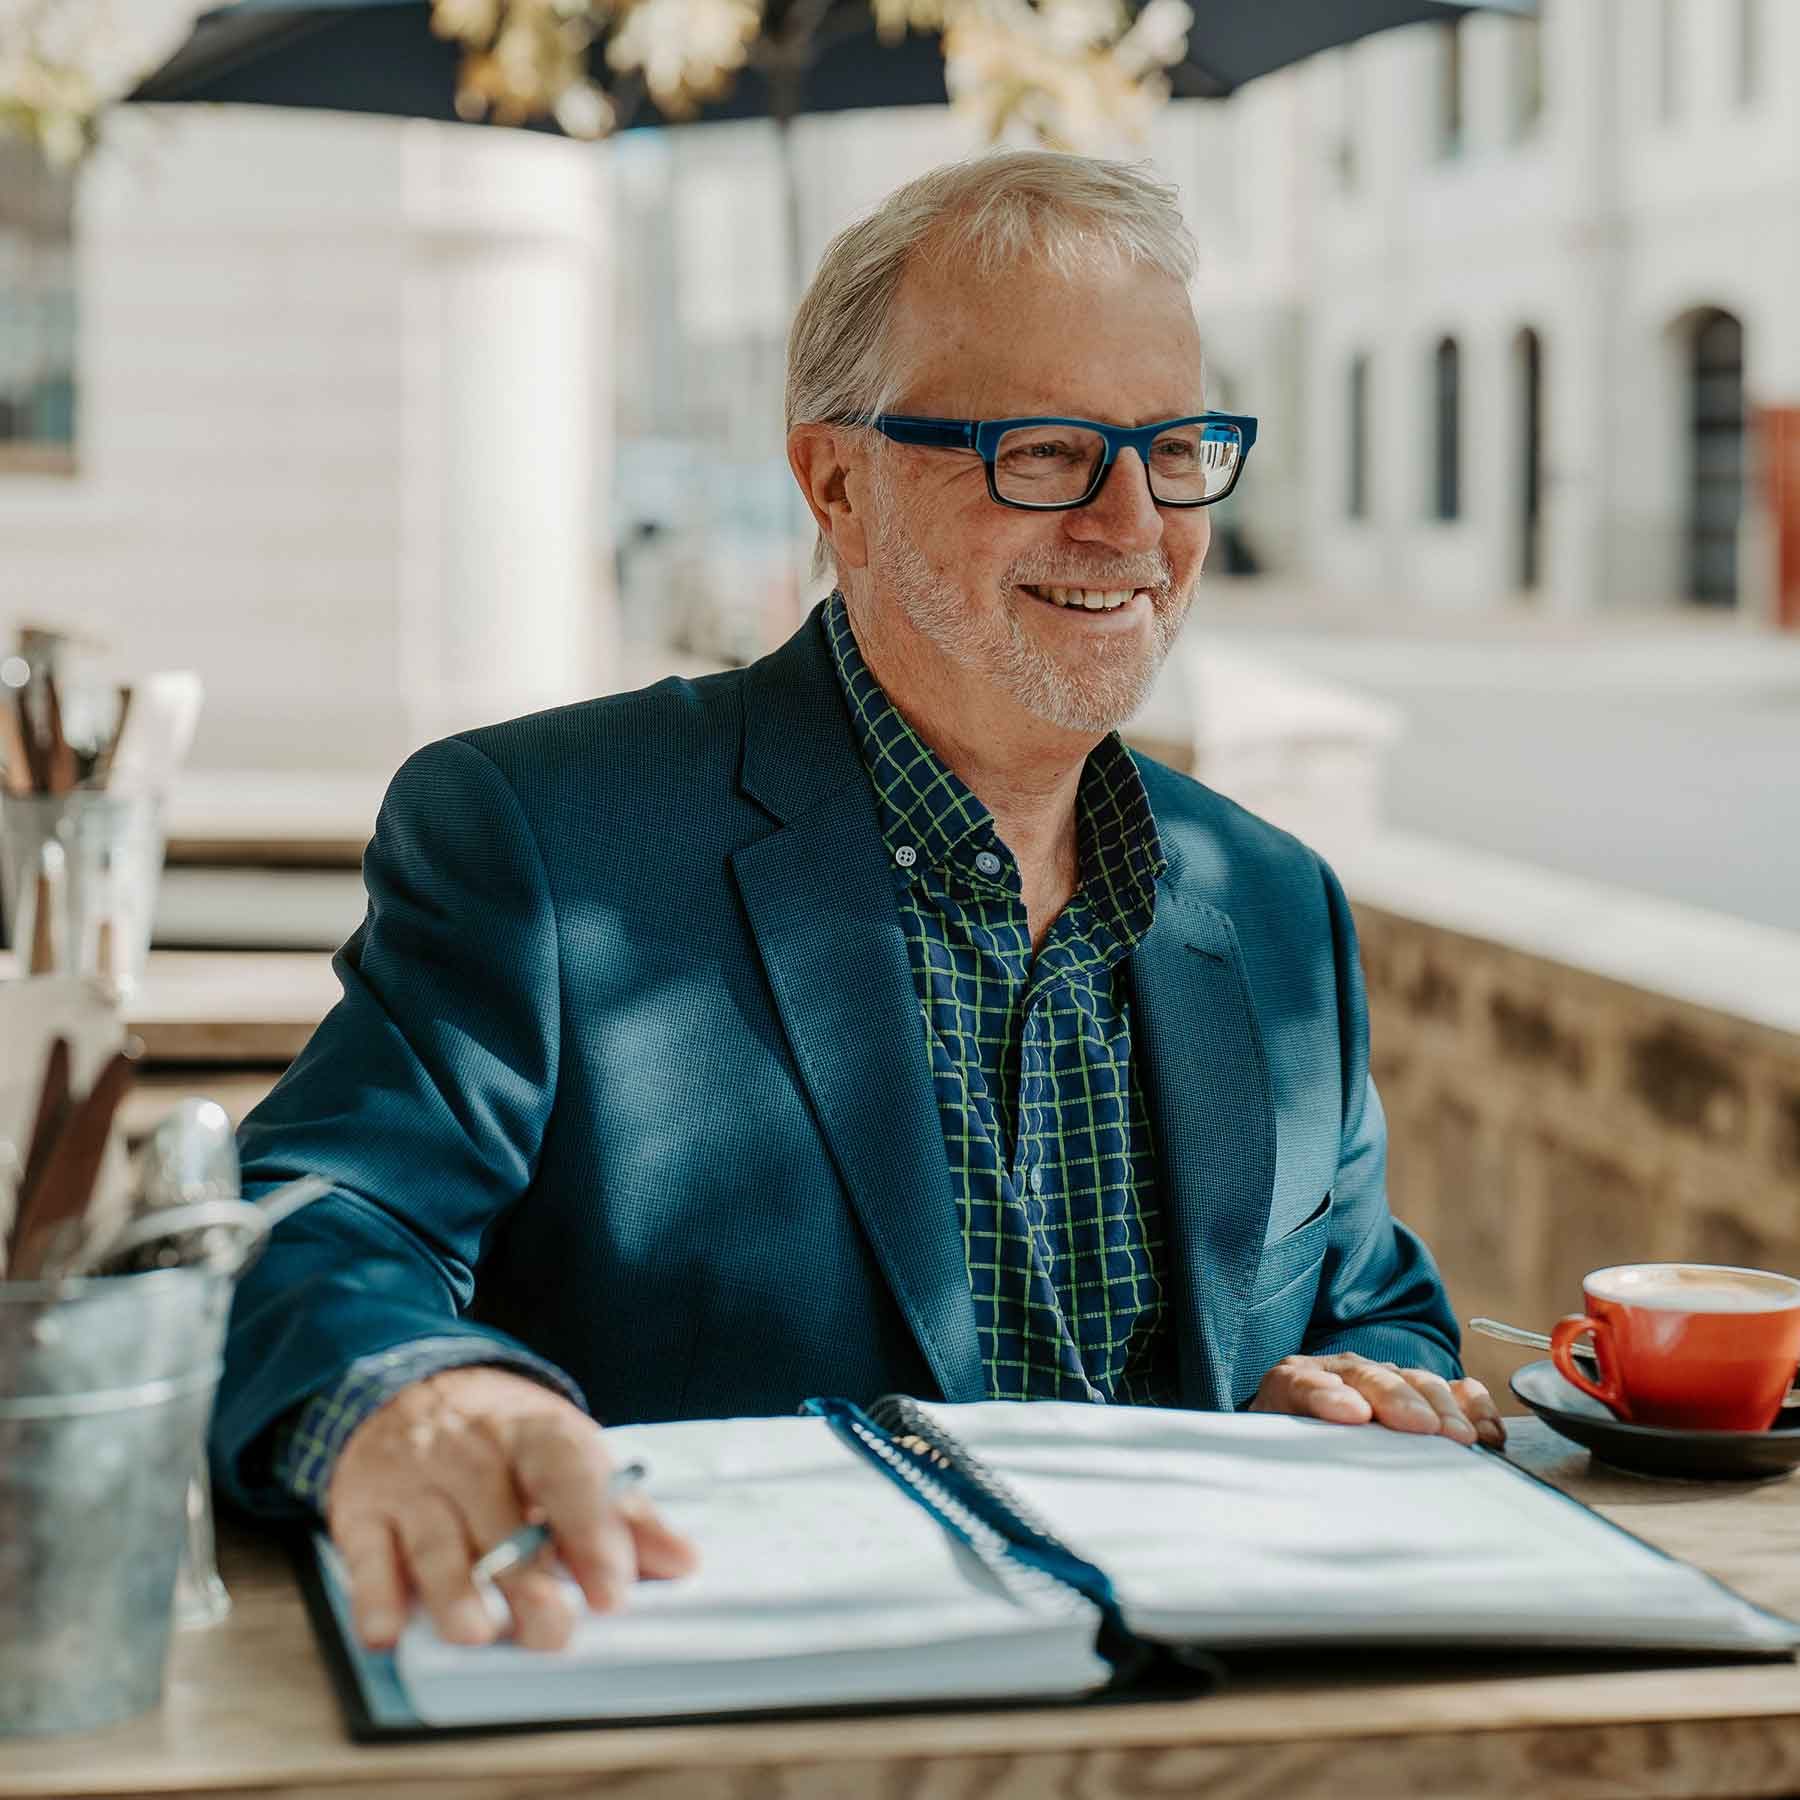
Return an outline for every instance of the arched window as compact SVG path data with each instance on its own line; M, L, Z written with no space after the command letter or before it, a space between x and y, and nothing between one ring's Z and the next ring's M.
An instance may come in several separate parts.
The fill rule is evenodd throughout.
M1456 520L1460 514L1460 351L1455 339L1447 337L1438 343L1434 356L1434 449L1433 516L1440 520Z
M1369 512L1369 485L1368 474L1370 357L1360 352L1352 357L1348 372L1347 410L1346 513L1353 520L1367 519Z
M1742 324L1732 314L1715 310L1702 314L1695 323L1691 340L1690 485L1687 588L1690 597L1701 604L1731 606L1738 598L1737 547L1744 496L1744 449L1745 421Z

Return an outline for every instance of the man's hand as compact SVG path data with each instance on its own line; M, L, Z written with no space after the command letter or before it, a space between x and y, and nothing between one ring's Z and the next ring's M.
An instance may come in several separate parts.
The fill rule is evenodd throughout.
M1249 1410L1307 1416L1344 1424L1378 1423L1392 1429L1421 1434L1443 1434L1465 1444L1481 1442L1497 1448L1505 1442L1504 1426L1485 1385L1471 1377L1450 1381L1423 1369L1400 1369L1396 1364L1375 1362L1350 1352L1320 1357L1292 1354L1266 1373Z
M612 1464L597 1426L569 1401L530 1378L493 1366L457 1367L411 1384L360 1424L345 1443L331 1478L327 1509L331 1535L349 1570L357 1631L371 1649L393 1646L415 1591L445 1639L482 1644L496 1636L495 1624L470 1578L474 1561L526 1522L549 1525L557 1553L595 1610L617 1608L634 1580L686 1574L698 1561L692 1546L660 1521L642 1495L604 1496ZM567 1642L575 1622L555 1580L535 1560L500 1577L520 1644L554 1650Z

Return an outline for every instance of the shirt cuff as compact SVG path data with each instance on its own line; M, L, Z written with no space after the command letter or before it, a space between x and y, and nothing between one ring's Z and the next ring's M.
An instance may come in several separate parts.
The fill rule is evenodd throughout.
M540 1381L580 1407L584 1400L572 1382L555 1365L464 1336L419 1339L354 1361L333 1388L311 1398L274 1429L271 1447L273 1480L301 1503L323 1517L330 1480L339 1453L357 1427L405 1386L454 1367L480 1365L501 1366Z

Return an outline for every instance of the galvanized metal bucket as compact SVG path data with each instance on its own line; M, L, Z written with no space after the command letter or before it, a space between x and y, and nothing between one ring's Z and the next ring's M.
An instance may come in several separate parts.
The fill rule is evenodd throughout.
M82 1730L115 1723L155 1708L162 1695L177 1569L185 1542L187 1495L211 1409L232 1290L231 1277L196 1268L177 1268L150 1273L55 1283L0 1282L0 1735Z

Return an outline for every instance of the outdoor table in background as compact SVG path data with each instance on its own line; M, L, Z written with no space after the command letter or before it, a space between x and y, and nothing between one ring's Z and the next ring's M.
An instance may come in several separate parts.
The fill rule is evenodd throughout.
M0 1745L0 1797L208 1792L287 1800L367 1800L401 1794L447 1800L612 1791L636 1800L805 1800L902 1791L914 1800L1079 1792L1089 1800L1131 1795L1372 1797L1536 1793L1564 1800L1603 1795L1762 1796L1800 1788L1800 1667L1792 1663L1626 1668L1616 1663L1521 1663L1517 1671L1461 1670L1439 1657L1409 1665L1290 1663L1199 1701L697 1726L638 1727L500 1735L368 1748L351 1744L284 1553L243 1524L223 1520L220 1562L236 1606L223 1627L177 1637L162 1711L106 1732ZM1645 1538L1694 1561L1776 1610L1800 1611L1800 1485L1666 1484L1608 1474L1534 1420L1509 1420L1512 1456Z
M144 1044L144 1065L119 1117L129 1142L142 1137L181 1097L196 1095L217 1100L236 1123L271 1087L340 995L329 954L321 951L152 951L141 990L126 1008L127 1023ZM15 972L11 957L0 952L0 981Z

